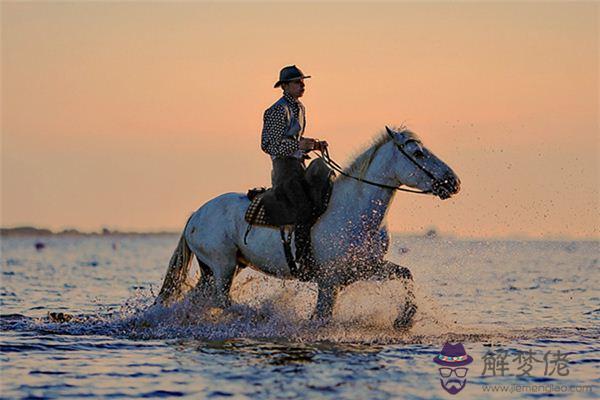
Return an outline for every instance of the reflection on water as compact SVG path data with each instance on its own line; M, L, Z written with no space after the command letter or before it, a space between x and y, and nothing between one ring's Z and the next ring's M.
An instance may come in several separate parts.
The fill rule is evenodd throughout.
M294 282L282 282L245 269L236 279L233 295L236 305L222 313L185 304L143 312L150 304L178 237L44 238L44 248L35 250L36 238L5 238L2 242L2 272L0 284L1 326L1 395L6 398L39 397L103 397L282 398L444 398L436 366L432 361L446 340L462 341L474 361L469 368L468 383L460 396L506 398L506 393L483 393L484 385L538 383L564 385L593 385L596 395L599 389L600 353L598 346L600 310L599 242L481 242L439 239L398 238L390 258L411 268L416 280L418 311L414 328L404 333L393 330L390 325L404 297L401 287L393 282L355 284L341 293L332 324L321 327L308 319L316 298L314 288ZM555 351L569 353L569 376L544 376L543 368L530 378L516 378L516 363L506 377L482 377L484 355L489 349ZM594 393L577 393L576 398L594 398ZM49 320L48 312L67 313ZM525 397L540 397L529 392Z

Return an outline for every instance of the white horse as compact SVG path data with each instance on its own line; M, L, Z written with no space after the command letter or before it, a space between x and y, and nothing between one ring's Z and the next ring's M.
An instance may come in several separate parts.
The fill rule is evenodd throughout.
M312 243L318 269L313 282L319 286L315 318L327 320L331 315L336 294L340 288L359 280L374 279L400 279L404 281L408 294L404 311L394 322L397 328L409 326L416 309L412 292L412 276L408 269L384 260L389 244L389 236L384 219L395 193L395 189L405 185L446 199L459 191L460 181L452 169L424 147L416 135L407 129L396 131L387 128L340 176L335 179L328 208L312 228ZM229 293L233 278L239 269L248 266L275 277L286 279L293 279L285 257L279 230L267 227L254 227L244 244L244 235L248 225L244 218L250 200L243 193L226 193L210 200L190 216L178 245L171 259L157 303L167 304L180 299L191 288L187 274L192 252L196 255L202 276L191 292L208 293L220 308L229 306Z

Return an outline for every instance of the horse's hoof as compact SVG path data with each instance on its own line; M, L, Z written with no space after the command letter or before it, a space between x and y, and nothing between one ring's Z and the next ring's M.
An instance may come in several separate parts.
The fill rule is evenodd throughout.
M331 320L331 317L318 316L317 314L313 314L310 319L311 325L316 328L324 327L325 326L329 324Z
M139 329L147 329L151 327L152 326L150 322L143 320L145 321L140 321L135 324L135 327Z
M393 324L394 328L398 330L405 331L409 330L413 326L414 322L414 315L416 314L417 308L415 304L411 303L407 303L403 313L396 318Z
M216 319L222 316L224 312L224 308L220 307L210 307L207 311L207 315L209 318Z
M63 323L70 322L75 317L71 314L60 312L48 312L48 317L50 321L50 322L59 323Z

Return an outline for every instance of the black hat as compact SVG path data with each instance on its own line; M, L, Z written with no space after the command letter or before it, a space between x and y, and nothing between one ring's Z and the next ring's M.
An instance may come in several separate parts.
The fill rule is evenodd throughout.
M310 76L305 76L300 69L294 65L290 65L292 66L287 66L283 68L280 72L279 79L274 86L275 88L279 87L283 83L301 79L310 78Z
M433 361L438 364L443 366L454 367L462 366L470 364L474 360L471 356L467 354L462 343L453 344L451 343L445 343L441 352L438 356L434 357Z

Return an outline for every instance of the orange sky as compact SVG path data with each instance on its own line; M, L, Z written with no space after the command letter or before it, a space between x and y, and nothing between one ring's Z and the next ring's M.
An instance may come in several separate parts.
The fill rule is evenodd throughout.
M434 225L444 232L465 236L600 237L600 172L598 3L326 3L40 3L2 2L2 211L1 226L32 225L57 229L72 227L90 231L105 227L128 230L180 230L190 212L220 193L269 184L270 160L260 149L261 113L280 96L272 87L281 66L295 63L311 76L304 99L308 115L307 135L329 141L333 157L343 163L385 125L405 123L422 137L425 144L456 170L462 181L462 193L448 201L399 193L388 218L392 231L417 232Z

